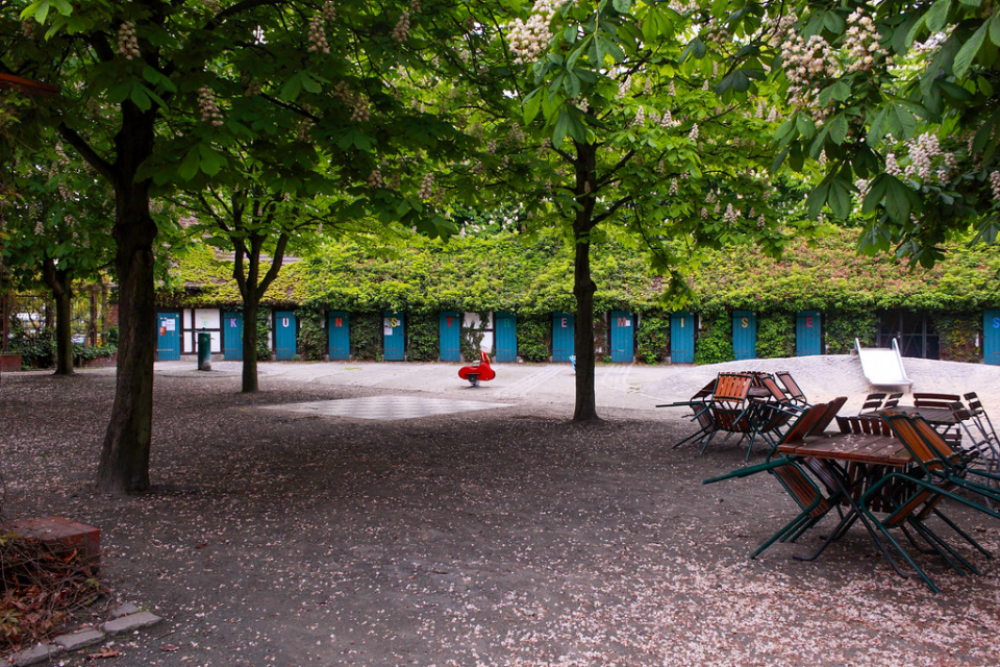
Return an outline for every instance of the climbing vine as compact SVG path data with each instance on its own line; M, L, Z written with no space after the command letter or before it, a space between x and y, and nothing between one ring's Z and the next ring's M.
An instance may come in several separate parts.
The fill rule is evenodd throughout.
M756 354L758 358L774 358L795 356L795 314L782 311L771 311L758 314L757 327Z
M735 358L732 341L731 322L729 313L721 312L702 319L703 330L697 340L695 352L695 364L710 364L731 361Z
M550 359L551 333L551 315L529 315L519 317L517 323L517 336L518 354L525 362L544 362Z
M440 354L439 319L437 313L420 312L412 313L408 314L407 327L407 357L409 361L425 362L438 361Z
M352 313L350 338L351 358L362 361L381 361L383 356L382 341L382 315L378 312L363 312L359 313Z
M638 361L651 365L661 363L669 354L670 315L660 310L653 310L642 313L639 318L636 345L636 357Z

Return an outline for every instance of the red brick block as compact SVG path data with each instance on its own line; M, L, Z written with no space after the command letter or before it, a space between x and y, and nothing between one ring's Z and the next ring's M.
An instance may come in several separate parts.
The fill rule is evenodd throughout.
M100 550L100 528L90 526L61 517L52 516L16 521L11 528L14 532L29 538L37 539L59 553L68 553L75 549L80 553L83 562L96 570L99 566Z

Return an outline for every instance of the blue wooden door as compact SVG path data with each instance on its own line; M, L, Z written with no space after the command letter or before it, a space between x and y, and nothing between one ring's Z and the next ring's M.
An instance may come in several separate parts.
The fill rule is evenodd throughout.
M984 363L994 365L1000 365L1000 310L992 309L984 312Z
M329 347L328 355L330 361L346 361L350 359L350 346L349 323L348 313L344 311L330 311L328 314L328 323Z
M180 314L175 312L158 312L157 317L157 360L162 361L180 360Z
M404 361L405 357L405 321L403 313L393 313L385 312L383 318L384 358L385 361Z
M569 363L575 352L575 323L574 314L555 312L553 316L552 356L553 362L562 362Z
M796 331L796 356L810 356L822 354L821 343L821 315L819 311L802 311L797 314Z
M513 363L517 361L516 315L509 313L496 313L495 317L496 335L496 362L503 363Z
M223 348L224 360L242 361L243 357L242 334L243 336L243 316L241 312L223 312Z
M671 314L670 334L671 348L671 363L694 363L695 326L694 313L681 311Z
M748 311L733 311L733 344L735 360L748 360L756 358L756 317L754 312Z
M452 311L442 311L440 314L439 331L440 351L440 361L457 362L461 361L460 348L461 317L459 313Z
M611 333L610 337L611 349L611 361L617 363L631 363L634 359L634 318L630 313L623 311L611 311Z
M293 360L297 352L297 323L295 313L291 311L275 311L274 316L274 322L275 360Z

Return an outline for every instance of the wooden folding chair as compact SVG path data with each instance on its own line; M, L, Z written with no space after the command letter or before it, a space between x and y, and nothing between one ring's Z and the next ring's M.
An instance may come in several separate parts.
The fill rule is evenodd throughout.
M683 407L689 407L692 411L691 421L698 423L699 430L674 444L671 448L676 448L685 443L707 435L713 431L714 423L709 408L709 403L715 390L717 380L713 379L692 396L690 400L666 404L655 405L656 408Z
M807 398L789 372L785 371L780 371L774 374L778 381L783 386L785 393L793 403L803 406L809 405Z
M741 433L744 438L753 434L754 426L750 418L749 412L752 406L747 397L753 380L752 376L744 374L728 373L720 373L717 380L715 389L709 407L713 422L712 430L707 437L700 453L703 454L714 437L720 430L729 433Z
M857 415L873 414L877 413L883 406L884 401L887 395L886 393L870 393L866 398Z

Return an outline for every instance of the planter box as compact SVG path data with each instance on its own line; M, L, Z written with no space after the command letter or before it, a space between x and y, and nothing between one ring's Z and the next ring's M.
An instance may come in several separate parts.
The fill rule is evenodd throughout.
M117 363L117 354L107 357L99 357L85 361L82 365L83 368L97 368L114 367Z
M38 540L49 547L54 554L65 557L75 552L81 555L83 565L95 571L99 568L100 552L100 528L78 523L62 517L51 516L40 518L17 521L12 524L11 528L15 533Z
M4 353L0 355L0 372L11 372L20 371L22 368L21 355L13 353Z

